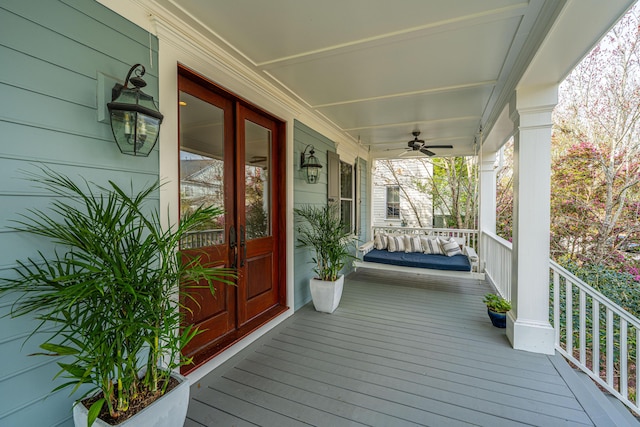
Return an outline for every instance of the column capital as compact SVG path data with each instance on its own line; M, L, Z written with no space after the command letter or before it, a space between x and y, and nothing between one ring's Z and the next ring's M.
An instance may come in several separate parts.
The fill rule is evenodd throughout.
M515 127L520 130L527 129L545 128L551 126L552 122L552 113L557 103L558 97L558 85L549 85L534 87L520 88L515 91L509 103L509 116Z

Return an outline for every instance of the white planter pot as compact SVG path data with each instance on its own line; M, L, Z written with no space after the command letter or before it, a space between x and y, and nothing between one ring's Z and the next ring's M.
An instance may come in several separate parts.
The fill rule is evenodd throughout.
M344 275L341 275L335 282L316 279L310 279L310 289L314 306L317 312L333 313L335 311L339 304L343 290L344 279Z
M173 389L147 407L130 418L117 425L119 427L168 427L183 426L185 421L189 402L190 385L189 380L185 377L176 373L172 373L172 376L177 379L180 383ZM88 410L83 404L79 403L73 407L73 412L74 422L76 427L87 427L87 418ZM113 427L113 426L99 419L97 419L92 426L99 427Z

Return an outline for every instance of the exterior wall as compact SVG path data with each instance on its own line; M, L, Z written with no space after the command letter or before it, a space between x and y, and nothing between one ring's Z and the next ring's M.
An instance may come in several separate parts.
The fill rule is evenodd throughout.
M39 167L48 167L74 178L83 178L98 183L105 183L109 179L121 185L150 183L158 178L158 148L147 159L122 155L115 144L108 122L98 122L98 111L106 112L106 99L98 105L99 74L107 75L105 87L108 95L115 79L121 83L131 65L142 62L147 72L144 77L148 85L145 91L158 99L157 38L94 1L84 0L26 2L6 0L0 9L0 97L3 101L0 108L0 180L3 184L0 195L0 277L11 277L17 261L36 255L36 251L50 252L52 248L37 238L12 231L10 221L29 208L45 208L50 200L24 178L22 171L37 172ZM0 317L0 426L72 426L71 407L73 400L67 389L49 395L49 391L63 382L51 379L58 371L57 358L26 356L36 351L41 338L37 336L24 342L35 322L30 319ZM0 298L0 316L9 312L11 297Z
M327 201L327 151L335 151L335 144L330 140L304 124L296 120L294 126L294 207L299 207L305 205L325 205ZM296 310L308 303L311 299L308 282L313 275L311 260L312 256L311 250L305 247L298 247L296 226L294 228L294 241L296 245L294 256L294 309ZM315 184L307 184L302 171L299 166L300 153L304 152L305 147L310 144L315 147L315 155L323 166L320 176L320 181Z
M308 126L296 120L294 126L294 208L309 204L316 205L323 205L327 203L327 152L336 150L335 143L326 137L312 129ZM313 276L312 253L307 247L297 247L297 235L296 228L294 225L294 242L296 242L294 257L294 311L311 301L311 296L308 283ZM357 186L355 190L359 195L361 201L360 218L360 229L357 237L360 242L366 241L371 229L369 219L368 199L369 174L368 162L361 158L355 158L355 170ZM299 167L299 161L300 155L308 144L315 146L315 154L322 166L319 184L306 184L303 172ZM349 262L342 272L346 274L353 269Z
M195 382L236 354L293 313L295 308L299 307L309 300L307 287L300 288L299 268L310 274L310 265L296 259L293 207L299 197L301 202L318 200L304 190L319 191L322 187L326 193L326 174L321 184L315 184L315 189L303 182L298 167L300 151L304 149L294 141L298 121L313 135L310 140L319 139L330 142L330 151L336 151L336 145L340 147L339 156L352 161L358 152L358 146L330 123L319 117L311 110L236 59L209 40L195 28L191 27L165 9L147 9L147 1L97 0L107 7L130 20L150 33L156 35L159 41L159 95L163 105L176 106L178 102L177 77L178 63L278 118L286 123L286 198L277 202L286 205L286 286L288 310L238 342L190 374L189 379ZM164 119L159 144L159 171L161 179L166 183L160 191L160 200L162 221L178 217L178 152L177 148L178 132L177 109L163 108ZM326 157L322 156L322 143L317 143L316 147L320 160L326 162Z
M386 167L381 167L374 162L372 197L373 226L400 226L402 220L406 220L408 226L419 226L415 212L411 207L408 200L410 198L418 210L423 226L431 227L433 222L432 203L430 195L418 191L412 183L413 179L426 180L432 176L432 166L430 162L414 161L410 159L397 159L391 161L395 163L398 178L397 182ZM400 192L400 219L390 219L386 217L387 185L397 185L398 183L404 188Z

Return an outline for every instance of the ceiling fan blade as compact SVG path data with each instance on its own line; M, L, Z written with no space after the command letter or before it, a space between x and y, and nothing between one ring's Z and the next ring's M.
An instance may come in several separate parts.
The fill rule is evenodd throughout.
M435 153L429 150L425 147L424 147L420 149L420 152L430 157L434 156L435 154Z
M422 148L437 148L437 149L441 148L445 148L450 149L454 147L451 145L426 145Z

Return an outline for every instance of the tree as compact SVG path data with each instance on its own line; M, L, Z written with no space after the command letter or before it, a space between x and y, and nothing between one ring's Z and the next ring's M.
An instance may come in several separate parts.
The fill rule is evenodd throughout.
M477 217L477 167L473 157L460 157L430 158L423 157L412 159L377 160L375 168L374 182L382 182L387 185L399 185L402 197L406 204L406 208L416 219L419 227L428 227L432 225L425 216L423 212L430 212L429 206L433 206L434 211L442 213L446 219L446 226L463 229L476 227ZM421 194L417 199L413 194Z
M509 241L512 241L512 234L513 226L512 222L513 212L513 139L510 139L502 148L498 162L496 174L496 185L497 189L496 200L496 234L501 237Z
M579 253L589 261L596 264L612 262L620 254L616 252L631 240L637 241L639 231L637 209L640 200L638 187L640 182L640 74L640 5L636 6L609 32L601 42L574 70L561 86L559 99L554 118L554 168L553 197L561 200L551 203L555 208L554 215L567 214L575 221L580 220L585 229L579 230L569 224L569 219L553 218L561 223L554 231L553 242L556 250L565 250L572 255Z
M446 157L433 159L433 170L432 189L434 208L447 214L447 226L461 229L476 228L477 216L477 177L475 160L471 157Z

